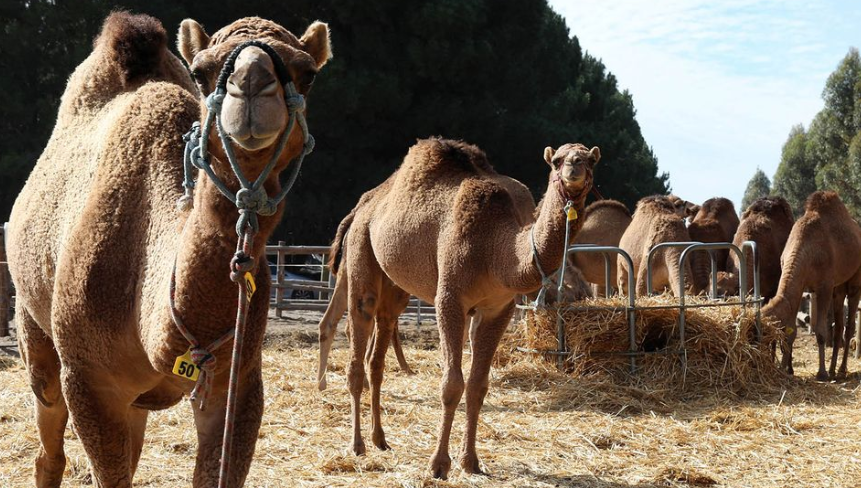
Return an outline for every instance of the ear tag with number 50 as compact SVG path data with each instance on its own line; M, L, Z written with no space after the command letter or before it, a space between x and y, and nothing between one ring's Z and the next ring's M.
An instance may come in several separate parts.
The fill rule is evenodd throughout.
M176 375L196 382L200 374L200 369L193 363L191 356L191 350L188 350L184 355L177 357L172 372Z
M249 272L245 272L244 276L246 291L246 300L250 303L253 295L256 291L256 284L252 274Z
M577 220L578 216L576 209L573 206L568 208L567 213L567 221L572 221Z

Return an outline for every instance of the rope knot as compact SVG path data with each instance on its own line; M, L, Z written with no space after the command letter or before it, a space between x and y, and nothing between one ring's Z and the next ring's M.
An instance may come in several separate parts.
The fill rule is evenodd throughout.
M247 188L241 188L236 194L236 205L239 210L251 211L265 216L274 214L274 205L271 204L268 196L262 188L255 190Z
M225 92L218 89L209 95L208 95L205 101L207 109L211 111L219 114L225 97Z
M306 142L305 140L304 147L304 154L307 155L309 154L314 150L315 146L315 141L314 137L310 134L309 133Z
M289 112L301 111L305 109L305 98L300 94L296 94L285 97L285 102Z
M181 212L185 212L190 211L193 207L193 197L191 193L191 189L186 189L185 194L177 200L177 207Z
M215 356L203 347L198 346L192 348L190 352L192 361L201 371L194 388L190 394L190 400L193 402L200 398L199 409L205 410L206 401L211 392L215 370L216 361Z
M240 250L235 253L231 261L230 266L231 273L230 274L230 279L236 283L242 283L244 278L244 274L252 270L254 265L252 258Z

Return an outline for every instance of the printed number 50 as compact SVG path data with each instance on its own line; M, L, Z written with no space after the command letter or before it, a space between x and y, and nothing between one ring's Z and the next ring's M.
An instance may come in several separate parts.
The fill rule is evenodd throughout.
M194 371L195 367L193 364L189 364L184 361L180 363L178 370L180 374L190 378L194 375Z

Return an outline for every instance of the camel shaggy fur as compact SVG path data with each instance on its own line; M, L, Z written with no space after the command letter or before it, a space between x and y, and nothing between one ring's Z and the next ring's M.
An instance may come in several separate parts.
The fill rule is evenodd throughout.
M810 195L805 206L805 213L794 223L781 259L782 271L776 296L762 309L762 317L778 321L787 334L787 342L781 365L792 374L792 343L796 334L796 316L804 291L809 289L815 293L816 305L816 315L811 319L816 336L819 355L819 368L816 378L822 381L846 376L847 370L848 344L854 333L855 317L861 295L861 228L849 214L846 208L836 193L819 191ZM826 314L833 305L835 323L833 332L835 340L829 370L825 369L825 344L829 326ZM844 301L848 296L849 318L845 325L842 359L840 369L836 372L836 363L840 348L840 336L844 329Z
M583 226L573 242L577 244L592 244L602 246L618 246L622 236L632 220L630 211L620 202L613 200L599 200L586 207ZM617 282L617 270L615 264L615 256L610 255L610 282L605 284L605 260L602 255L589 253L575 253L572 257L573 264L581 270L584 280L597 285L599 294L606 296L605 285L614 286Z
M644 296L654 291L661 292L667 287L677 296L684 291L679 288L680 271L679 259L683 250L678 248L667 248L656 252L652 259L652 290L647 290L647 259L650 249L661 243L691 241L683 221L679 216L672 200L665 196L658 195L643 198L638 202L630 224L620 239L619 247L630 255L634 267L632 274L636 280L636 296ZM628 271L626 261L620 257L617 260L617 274L620 293L628 293ZM689 262L685 262L685 282L689 284L691 274Z
M347 256L344 268L348 282L348 316L352 356L346 373L352 399L353 453L364 454L365 447L361 431L360 398L363 386L365 352L380 299L382 283L388 278L403 290L435 305L443 358L442 404L444 410L438 437L438 445L429 465L434 477L446 478L450 468L449 441L454 413L466 387L466 424L460 467L471 474L481 472L474 444L479 414L488 386L488 375L493 355L513 313L515 295L536 291L543 281L535 260L546 273L554 271L562 260L566 224L575 236L583 222L578 219L568 220L563 209L569 200L579 214L593 182L593 168L600 158L599 149L570 144L545 150L545 160L551 169L547 192L532 217L520 213L517 193L511 187L513 181L496 173L479 149L464 143L442 139L421 140L411 148L399 169L383 185L389 185L360 207L346 237ZM383 372L386 334L378 334L379 345L375 345L370 364L373 441L378 448L388 449L380 421L380 388ZM468 383L463 382L462 353L467 316L472 312L482 317L471 333L472 365Z
M732 202L725 198L716 198L707 199L699 208L688 227L688 232L691 240L704 243L731 243L739 225L739 220ZM699 251L694 253L690 256L694 288L698 292L708 288L711 271L711 259L708 252ZM716 250L711 252L714 256L717 271L727 271L728 250Z
M764 197L754 201L744 212L732 243L740 248L745 241L754 241L757 245L757 255L759 263L760 295L766 302L776 295L781 275L781 265L780 260L794 223L794 219L791 208L783 197ZM739 278L741 263L736 253L730 253L727 263L727 272L718 272L718 291L725 295L736 295L739 291ZM745 258L747 265L748 293L753 291L753 256L751 250L745 250Z
M277 24L258 18L242 18L209 37L193 19L181 24L178 46L198 86L180 61L168 51L165 29L152 17L115 13L108 17L89 57L74 72L63 95L54 132L14 206L8 235L10 267L18 292L19 343L35 398L40 447L36 462L36 486L59 486L64 469L63 434L69 417L90 461L96 487L130 487L141 451L148 411L169 408L190 392L195 383L171 373L176 359L190 348L170 317L168 297L173 266L176 270L176 309L193 335L205 346L232 329L237 312L237 287L227 275L236 244L237 210L200 171L193 210L183 214L176 205L183 186L183 133L207 114L203 96L211 91L224 60L236 45L248 39L263 39L282 56L300 93L307 93L314 76L330 57L327 25L314 22L300 39ZM283 86L278 83L269 56L257 47L244 50L237 60L221 115L245 175L255 179L275 151L274 143L287 128ZM268 308L269 275L263 254L265 242L283 213L283 204L273 216L260 218L260 232L252 250L258 291L250 300L237 396L241 407L235 419L229 486L242 486L251 462L263 410L261 349ZM214 379L206 410L192 405L199 440L193 486L213 486L217 483L231 349L224 345L214 351ZM294 130L265 187L270 196L280 190L278 175L303 148L302 131ZM209 141L213 169L233 192L239 189L214 130Z

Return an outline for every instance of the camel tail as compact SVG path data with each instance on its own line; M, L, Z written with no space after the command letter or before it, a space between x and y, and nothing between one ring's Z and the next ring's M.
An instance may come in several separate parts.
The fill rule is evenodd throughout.
M122 11L118 11L110 14L104 22L101 32L93 43L95 48L102 47L106 52L110 60L117 64L124 85L140 81L158 76L163 57L167 51L167 34L161 23L156 19L147 15L135 15Z
M338 227L335 236L331 245L331 252L330 250L328 265L332 274L337 275L343 258L343 254L346 236L358 210L359 206L357 205L341 222Z

